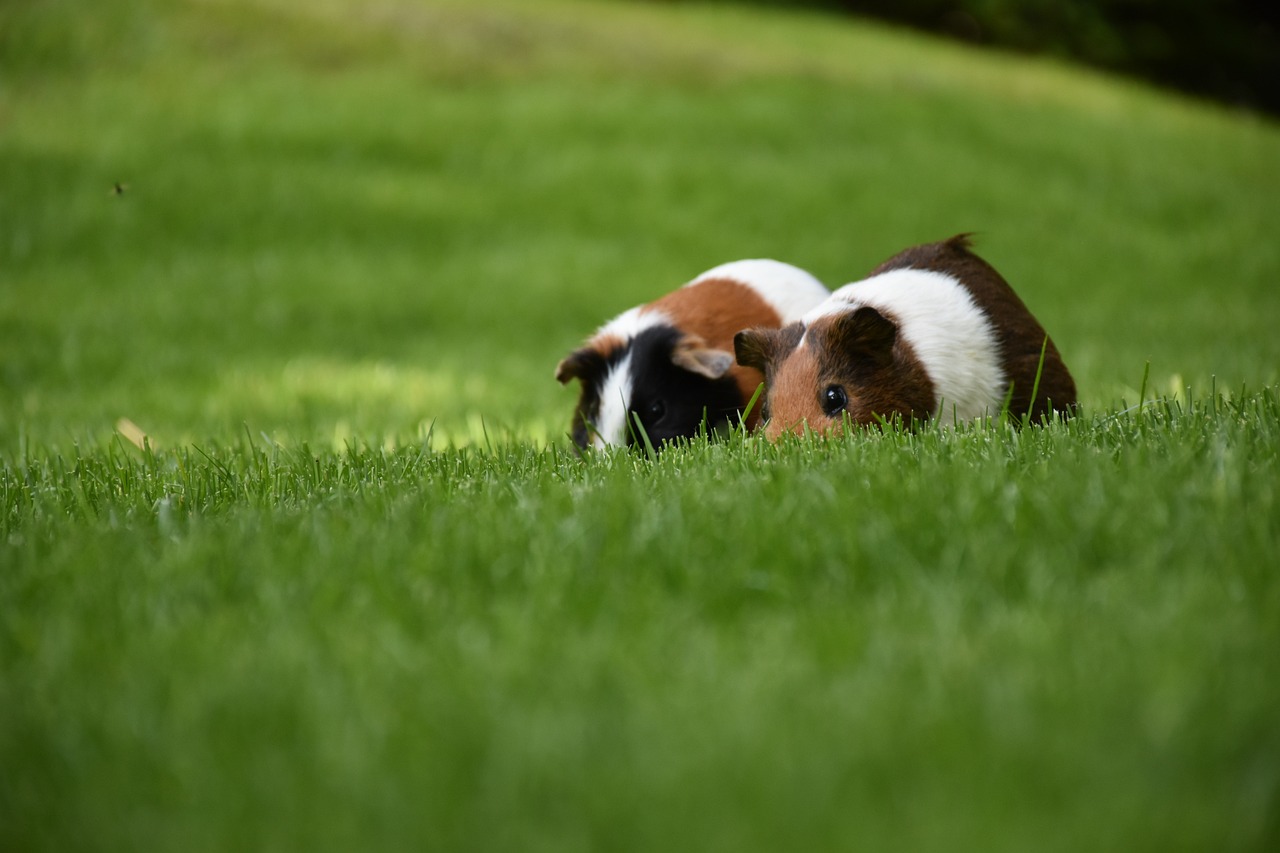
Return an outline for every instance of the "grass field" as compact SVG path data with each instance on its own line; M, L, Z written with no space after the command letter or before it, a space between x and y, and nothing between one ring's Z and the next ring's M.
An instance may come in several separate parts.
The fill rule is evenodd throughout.
M848 19L696 3L203 0L24 1L0 9L0 847L12 850L440 849L445 850L1270 850L1280 846L1280 334L1280 130L1271 122L1052 63L971 51ZM565 436L574 395L551 380L554 363L603 319L728 259L766 255L804 265L832 285L855 279L900 247L962 231L1005 274L1052 333L1079 384L1084 412L1073 422L1017 432L1001 425L768 445L740 435L647 458L625 453L576 459Z

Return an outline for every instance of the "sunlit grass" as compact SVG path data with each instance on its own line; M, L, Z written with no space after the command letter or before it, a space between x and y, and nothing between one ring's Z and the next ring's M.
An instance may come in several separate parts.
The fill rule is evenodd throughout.
M382 436L384 441L427 441L437 448L484 442L485 431L481 415L488 402L501 397L504 389L483 373L462 375L453 369L429 370L384 362L358 363L306 358L289 362L269 374L236 369L219 378L206 403L210 417L224 422L246 412L254 413L249 422L302 425L302 436L276 435L276 440L289 443L310 433L309 425L333 424L332 446L336 449L375 436L392 425L399 429ZM547 423L527 422L513 430L505 412L497 411L488 427L501 435L519 435L523 440L544 443L548 440ZM423 419L421 414L452 407L475 413L469 420L438 429L432 420Z

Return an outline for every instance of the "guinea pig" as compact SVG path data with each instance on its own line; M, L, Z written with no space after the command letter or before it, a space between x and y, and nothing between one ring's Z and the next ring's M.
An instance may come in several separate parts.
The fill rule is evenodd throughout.
M1070 416L1076 404L1076 385L1048 334L998 272L970 251L969 235L959 235L946 241L909 248L878 266L867 279L843 286L797 322L780 329L743 330L734 338L738 363L759 369L766 377L765 433L772 441L785 432L839 433L846 421L863 425L897 417L907 424L932 418L961 421L1000 414L1007 401L1009 413L1038 420L1051 411Z
M642 440L634 426L637 417L654 448L676 438L697 436L704 425L708 432L737 421L764 378L756 369L736 364L733 352L733 335L745 328L774 328L795 321L830 295L826 287L809 273L780 261L757 259L732 262L710 269L682 287L650 303L629 309L602 326L585 344L560 361L554 377L563 384L578 378L582 390L571 424L572 439L580 448L630 445ZM749 429L759 421L758 409L746 415Z

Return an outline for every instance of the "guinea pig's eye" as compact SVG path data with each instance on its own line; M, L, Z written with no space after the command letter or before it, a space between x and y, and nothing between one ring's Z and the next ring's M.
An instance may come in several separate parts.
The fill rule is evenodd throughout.
M848 404L848 398L845 389L839 385L830 385L820 395L821 408L828 417L833 417L845 409Z
M645 418L651 421L658 421L666 414L666 407L664 401L660 400L654 400L647 405L645 409Z

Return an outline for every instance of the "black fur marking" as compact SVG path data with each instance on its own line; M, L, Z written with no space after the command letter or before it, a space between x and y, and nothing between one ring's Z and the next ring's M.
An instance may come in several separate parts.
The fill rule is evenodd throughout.
M668 326L649 328L637 335L626 348L632 353L631 366L633 389L628 418L638 415L644 429L655 448L674 439L696 437L700 433L705 416L708 433L734 421L744 406L736 382L728 376L711 379L676 366L672 361L672 351L682 336L678 329ZM629 437L629 444L643 443L643 439L634 434Z

